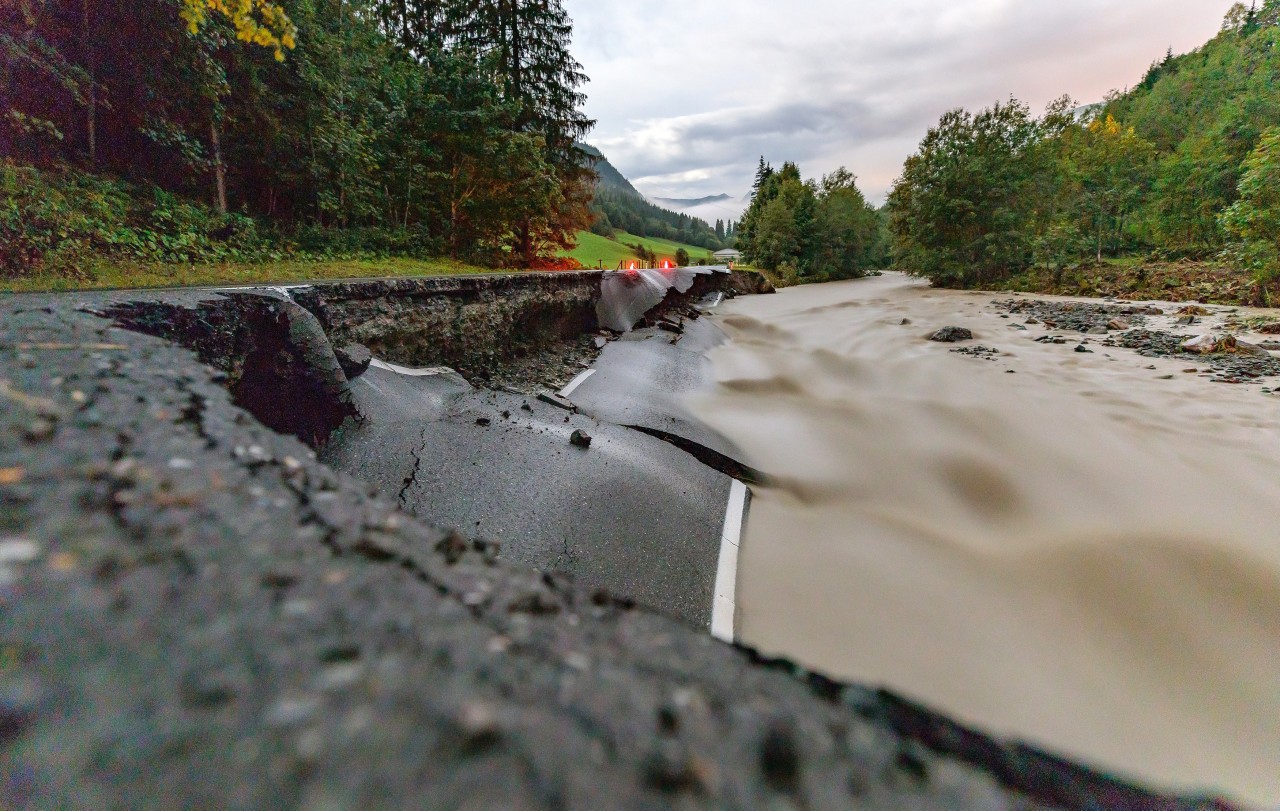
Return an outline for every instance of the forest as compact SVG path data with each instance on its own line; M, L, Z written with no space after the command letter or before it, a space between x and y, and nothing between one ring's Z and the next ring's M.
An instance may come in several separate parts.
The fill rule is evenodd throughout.
M1035 267L1059 276L1067 269L1128 255L1153 260L1219 261L1253 272L1258 303L1268 301L1268 285L1280 275L1280 17L1280 0L1267 0L1259 6L1234 5L1217 36L1197 51L1156 61L1137 86L1084 109L1063 97L1037 118L1025 104L1011 99L975 113L959 109L946 113L909 158L888 200L893 262L947 286L994 285Z
M594 124L581 112L585 75L568 51L573 26L559 0L135 0L16 0L0 5L0 267L8 275L74 262L89 254L162 262L257 259L293 255L451 256L488 266L550 267L578 230L588 228L595 175L577 142Z
M761 158L753 186L750 206L737 227L736 241L747 262L774 273L782 283L813 282L855 278L886 263L887 255L880 213L868 203L856 183L856 177L843 167L819 180L803 180L799 167L790 161L777 170Z

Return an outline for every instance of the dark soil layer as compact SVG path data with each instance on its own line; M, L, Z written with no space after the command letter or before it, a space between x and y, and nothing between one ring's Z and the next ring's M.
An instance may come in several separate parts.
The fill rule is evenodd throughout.
M785 662L769 662L623 600L499 560L496 547L409 518L357 481L322 466L298 439L272 431L232 402L232 392L249 377L254 352L285 356L263 386L292 387L309 351L306 318L286 319L288 341L267 337L230 359L238 324L211 329L193 317L190 342L223 368L202 364L196 353L79 310L81 298L4 298L0 304L0 808L382 808L625 809L707 808L1142 811L1228 808L1223 803L1162 797L1020 745L990 738L882 691L834 683ZM312 390L324 406L341 400L323 385ZM150 332L182 331L151 319Z

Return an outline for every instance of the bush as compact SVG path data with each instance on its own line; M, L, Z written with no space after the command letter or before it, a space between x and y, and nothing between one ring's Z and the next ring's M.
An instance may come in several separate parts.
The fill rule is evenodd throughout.
M6 161L0 163L0 274L10 277L28 275L45 268L57 271L74 271L79 263L93 256L166 263L248 261L270 258L276 254L271 240L264 238L254 220L238 214L222 215L154 187L142 187L66 169L44 171Z
M1255 151L1244 163L1244 173L1239 183L1239 199L1221 215L1220 222L1232 238L1229 250L1233 257L1254 271L1260 303L1270 306L1268 287L1280 274L1280 128L1272 128L1265 133Z
M444 247L440 240L431 236L424 228L397 229L376 227L336 229L307 226L296 234L296 247L301 253L324 258L383 258L393 256L404 256L416 258L438 257L444 253Z

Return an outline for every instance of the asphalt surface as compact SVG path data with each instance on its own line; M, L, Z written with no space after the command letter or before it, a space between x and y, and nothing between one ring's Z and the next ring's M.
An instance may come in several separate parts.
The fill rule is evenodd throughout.
M355 402L365 420L343 428L322 453L324 462L375 484L383 496L397 499L407 511L499 542L503 557L544 571L566 573L585 585L609 590L696 626L709 626L731 479L675 445L620 423L619 416L713 445L726 445L677 406L673 394L702 384L702 356L672 347L670 333L650 328L606 347L592 377L569 398L587 413L577 413L534 397L474 389L454 375L407 376L375 367L352 383ZM578 447L570 441L576 430L591 436L590 448ZM704 321L703 332L716 330Z
M676 334L660 329L646 329L633 332L606 346L594 366L595 372L578 386L568 398L584 412L598 419L682 438L742 463L742 453L728 441L695 418L682 404L681 398L713 384L714 378L706 352L727 338L707 317L683 322L684 333Z
M828 681L787 662L770 662L632 603L501 558L494 546L408 515L373 486L321 464L299 439L270 430L231 400L226 372L214 367L225 344L196 342L209 357L79 310L86 298L0 296L0 807L7 809L610 809L692 808L1145 811L1229 808L1221 803L1163 797L1011 742L983 735L882 691ZM236 330L237 307L191 311L183 329ZM422 413L445 405L423 396Z

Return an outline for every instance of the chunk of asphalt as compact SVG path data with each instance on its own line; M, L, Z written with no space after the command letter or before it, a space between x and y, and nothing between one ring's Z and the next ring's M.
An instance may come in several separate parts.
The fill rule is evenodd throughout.
M589 449L592 443L592 437L585 432L579 429L574 431L570 439L571 444L582 449Z
M543 392L538 395L538 400L559 408L576 413L579 409L572 402L556 394L547 392Z
M371 351L363 345L354 343L335 348L334 353L341 367L349 380L355 379L366 372L372 363L373 357Z

